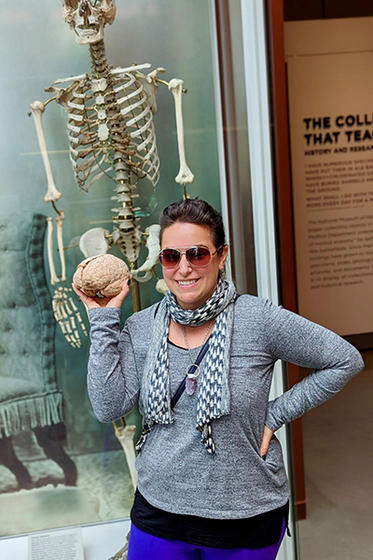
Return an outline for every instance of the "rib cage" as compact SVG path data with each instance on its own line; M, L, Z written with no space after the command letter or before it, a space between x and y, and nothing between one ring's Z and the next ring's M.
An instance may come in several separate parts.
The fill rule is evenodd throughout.
M121 74L110 72L106 78L93 79L89 74L83 79L70 87L68 96L61 96L61 101L68 113L68 131L70 147L70 157L78 186L87 191L91 185L105 174L117 180L114 167L114 159L121 155L128 172L132 172L137 178L148 178L154 186L158 182L160 165L157 151L152 109L141 81L147 78L139 72L127 70Z
M57 102L61 104L68 113L68 134L70 146L70 156L76 181L79 187L86 190L105 174L111 177L115 184L114 193L111 197L116 207L111 209L113 224L111 239L126 259L131 269L136 267L142 240L142 233L137 222L140 218L135 214L142 209L134 207L133 200L137 198L136 187L139 179L146 178L155 186L159 179L159 164L153 120L153 113L156 109L155 96L157 84L138 70L150 67L148 63L134 67L113 69L107 63L103 40L90 46L92 68L88 74L57 80L54 85L46 90L55 92ZM67 83L71 84L62 88L58 85Z

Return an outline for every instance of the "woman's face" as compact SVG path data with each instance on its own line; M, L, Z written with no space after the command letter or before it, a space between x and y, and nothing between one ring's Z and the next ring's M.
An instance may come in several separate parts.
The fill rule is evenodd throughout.
M211 296L217 286L219 271L223 270L229 248L225 245L220 253L216 253L212 255L207 266L201 267L191 265L187 259L185 254L182 255L178 264L173 268L162 267L165 281L169 289L175 296L180 307L184 309L195 309L204 304L207 299ZM191 247L198 246L203 246L208 248L212 254L216 251L211 230L208 226L189 223L177 222L163 230L161 249L170 248L177 249L183 252Z

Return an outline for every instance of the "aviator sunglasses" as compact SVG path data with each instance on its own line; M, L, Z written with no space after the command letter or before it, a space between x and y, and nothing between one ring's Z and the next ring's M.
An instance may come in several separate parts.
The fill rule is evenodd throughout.
M212 252L206 246L194 246L180 252L178 249L170 248L166 248L160 251L159 258L161 265L165 268L174 268L180 263L181 257L185 254L186 258L191 266L196 267L205 267L209 264L211 257L219 251L221 247Z

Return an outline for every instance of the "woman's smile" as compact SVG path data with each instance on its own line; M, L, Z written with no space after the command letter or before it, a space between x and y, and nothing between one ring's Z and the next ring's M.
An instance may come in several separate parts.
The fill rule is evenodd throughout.
M177 284L181 287L185 287L185 288L194 286L198 283L199 279L198 277L197 279L187 280L176 280Z

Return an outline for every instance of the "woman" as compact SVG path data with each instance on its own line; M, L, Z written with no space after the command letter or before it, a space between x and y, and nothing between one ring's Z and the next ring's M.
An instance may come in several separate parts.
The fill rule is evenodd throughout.
M289 493L280 444L274 433L283 424L293 420L339 391L351 377L362 369L363 363L358 351L337 335L264 299L248 295L238 296L232 283L221 278L228 252L221 215L204 201L187 199L167 206L161 214L161 245L160 260L169 292L161 302L131 316L120 334L119 327L120 307L130 291L125 285L120 294L109 300L89 298L76 290L90 309L91 331L91 346L88 370L88 389L93 408L99 420L107 422L124 415L138 402L144 419L144 431L138 446L138 486L131 515L132 522L128 560L158 559L187 560L274 560L286 529ZM277 358L315 369L313 373L278 398L268 402L273 366ZM185 389L180 385L187 374ZM173 401L176 392L179 400Z

